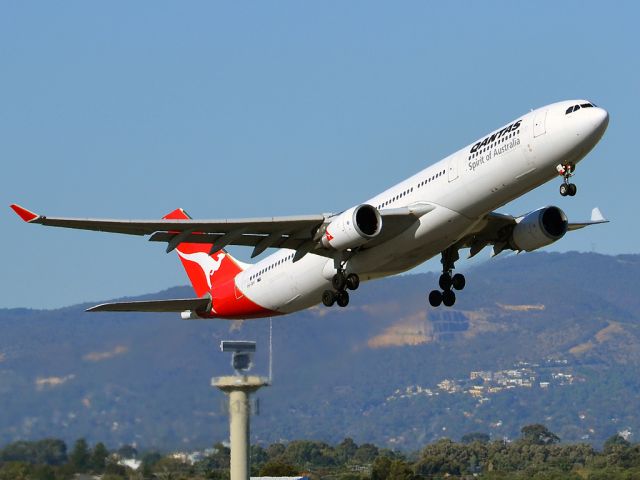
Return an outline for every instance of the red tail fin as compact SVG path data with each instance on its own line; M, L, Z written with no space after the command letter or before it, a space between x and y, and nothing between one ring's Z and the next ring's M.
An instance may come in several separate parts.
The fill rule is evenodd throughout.
M220 250L210 255L211 243L181 243L177 246L176 250L187 273L197 296L200 297L212 291L216 284L220 284L233 279L237 274L243 270L241 266L224 250ZM183 209L177 209L162 217L166 219L191 219Z

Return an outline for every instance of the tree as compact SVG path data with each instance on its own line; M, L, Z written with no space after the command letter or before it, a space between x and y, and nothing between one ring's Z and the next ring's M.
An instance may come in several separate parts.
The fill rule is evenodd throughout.
M127 468L112 461L108 461L104 470L104 475L103 480L104 480L110 476L119 476L127 479Z
M91 452L90 465L92 470L97 473L102 473L105 469L107 457L109 456L109 452L103 443L99 441L95 446L92 453Z
M1 460L7 462L16 462L37 463L36 454L33 442L21 441L17 441L6 446L2 451L0 457Z
M615 434L607 439L604 443L603 450L605 454L609 453L617 448L627 448L631 446L631 443L619 434Z
M358 447L354 455L354 460L360 463L366 464L371 463L375 460L378 455L379 451L375 445L368 443L364 443Z
M61 465L67 462L68 459L67 454L67 446L63 440L49 438L51 439L46 439L36 442L37 462L49 465Z
M153 469L158 462L164 457L158 452L152 451L144 453L141 459L142 465L142 471L145 478L149 477L153 474Z
M294 466L282 462L276 461L269 461L260 469L259 476L292 476L297 474L300 472Z
M26 463L22 462L12 462L4 463L0 469L0 480L28 480L29 474L29 467Z
M55 439L46 439L35 442L23 441L13 442L5 447L0 454L0 459L7 461L19 461L34 464L61 465L67 461L66 445L63 440Z
M250 445L250 457L252 465L260 465L265 463L270 459L265 449L258 445Z
M56 475L54 470L51 466L47 465L36 465L32 470L29 476L30 480L56 480Z
M350 438L345 438L340 444L336 446L335 451L337 460L342 464L343 464L351 460L354 456L358 449L357 444Z
M116 474L112 473L108 473L101 477L102 480L125 480L128 478L124 475Z
M462 436L461 441L464 444L469 444L474 442L487 443L490 441L490 437L488 434L480 432L471 432L473 433L468 433Z
M125 444L127 445L122 445L116 452L119 457L122 458L126 459L135 458L137 457L138 453L137 449L131 445Z
M536 445L550 445L559 443L560 438L541 424L533 424L522 427L521 431L523 442Z
M405 461L401 460L395 460L391 462L388 477L389 479L398 480L411 480L416 478L411 468Z
M276 443L269 445L269 446L266 450L267 455L270 460L273 460L280 456L285 452L286 448L282 443Z
M387 457L377 457L373 463L372 467L371 476L371 480L385 480L390 479L389 475L391 470L391 460Z
M73 449L69 457L69 461L77 472L86 472L90 466L91 454L86 441L84 438L81 438L76 441Z
M335 464L333 447L325 443L316 441L297 440L289 443L282 457L283 461L298 465L305 467L308 465L319 466L327 466Z

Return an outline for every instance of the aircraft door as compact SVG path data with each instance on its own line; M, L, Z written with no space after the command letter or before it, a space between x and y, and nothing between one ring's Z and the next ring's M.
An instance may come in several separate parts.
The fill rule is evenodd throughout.
M533 124L533 136L534 138L542 135L546 133L546 122L547 110L540 110L535 113Z
M447 163L448 167L448 181L451 182L457 179L458 177L458 157L457 155L454 155L450 156Z

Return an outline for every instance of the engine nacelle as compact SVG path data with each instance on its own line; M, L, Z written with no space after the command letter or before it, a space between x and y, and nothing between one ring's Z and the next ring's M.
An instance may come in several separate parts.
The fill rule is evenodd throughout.
M512 233L510 241L511 247L516 250L521 250L529 252L548 245L558 240L564 236L568 228L568 220L566 215L560 208L553 206L541 208L527 214L519 220Z
M347 210L336 217L327 227L321 241L324 247L339 250L343 250L356 247L364 244L379 234L382 227L382 219L378 210L373 206L366 204L362 204Z

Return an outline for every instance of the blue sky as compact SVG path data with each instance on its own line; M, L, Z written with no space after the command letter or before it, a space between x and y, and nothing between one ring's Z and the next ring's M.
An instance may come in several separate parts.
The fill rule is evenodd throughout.
M636 159L640 64L637 2L542 1L530 2L151 2L3 2L0 6L0 142L1 174L0 247L3 268L0 307L53 307L151 292L187 282L177 259L142 238L23 225L7 206L15 201L39 213L60 216L128 218L157 218L180 205L194 217L213 218L336 212L364 200L532 108L563 99L585 97L610 110L611 122L603 140L577 170L578 195L571 199L558 196L556 181L499 210L517 215L544 205L557 204L576 220L586 218L597 204L613 223L568 235L549 249L591 251L613 254L638 252L637 187L639 168ZM246 261L249 252L240 249L234 253ZM471 265L487 260L482 253Z

